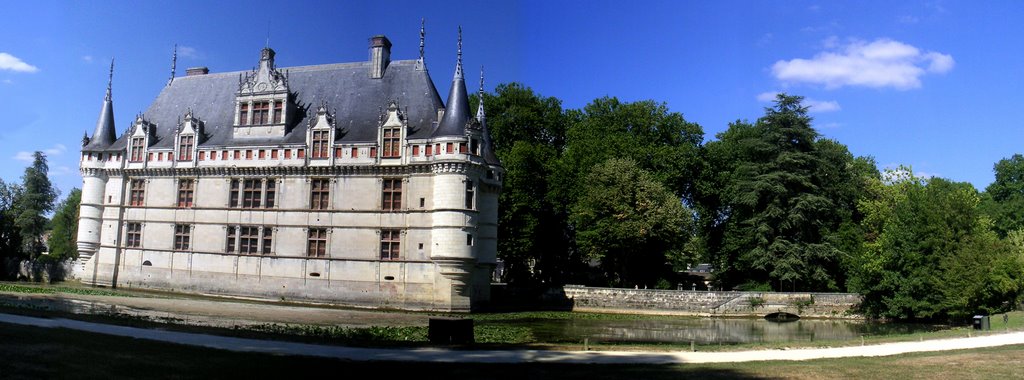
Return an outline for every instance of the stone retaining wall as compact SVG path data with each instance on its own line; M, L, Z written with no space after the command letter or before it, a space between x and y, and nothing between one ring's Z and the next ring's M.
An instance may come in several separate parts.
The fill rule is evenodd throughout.
M567 285L561 289L574 311L593 311L716 316L754 316L758 317L777 312L785 312L805 317L830 318L861 318L852 310L861 300L860 295L845 293L793 293L771 292L707 291L602 288Z

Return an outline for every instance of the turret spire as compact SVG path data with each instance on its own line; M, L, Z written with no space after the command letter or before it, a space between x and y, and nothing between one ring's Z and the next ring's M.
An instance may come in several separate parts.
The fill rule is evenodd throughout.
M425 18L421 18L420 38L419 51L419 59L421 62L424 61L425 33Z
M108 148L116 139L116 132L114 124L114 120L112 100L112 80L114 64L114 60L112 58L108 79L108 83L101 112L97 121L96 128L93 135L83 147L83 151L96 150L102 150Z
M172 62L172 66L170 76L168 83L169 86L173 81L175 77L176 71L177 45L175 44L173 49Z
M445 105L445 111L434 134L435 136L448 135L463 135L467 123L471 117L468 98L467 91L462 69L462 48L461 27L460 25L458 36L458 55L455 73L449 93L448 100Z
M481 65L480 74L480 84L478 92L478 101L477 120L483 123L485 118L484 107L484 102L483 104L484 96L484 67L485 66Z
M457 64L455 74L456 79L463 79L462 60L462 29L460 25L458 28L458 41L457 60Z
M112 79L114 67L114 58L112 58L111 61L109 72L108 81L108 85L106 91L105 97L105 101L111 101L112 99L112 94L111 96L112 88Z

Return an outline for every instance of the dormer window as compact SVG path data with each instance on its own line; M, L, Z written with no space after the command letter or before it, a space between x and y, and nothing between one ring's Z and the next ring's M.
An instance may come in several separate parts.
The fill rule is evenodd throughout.
M179 136L178 157L178 161L192 161L192 154L194 146L194 136Z
M249 108L248 103L241 103L239 107L239 119L238 125L249 125Z
M176 156L178 161L186 162L192 161L196 153L196 149L197 145L203 142L204 130L204 123L198 118L194 116L190 109L185 115L184 120L178 126L176 140L177 153L171 152L167 153L170 161Z
M237 105L237 117L232 137L239 138L256 137L260 138L273 137L282 137L287 133L288 116L291 107L287 73L276 68L274 62L275 54L272 49L264 48L261 52L261 57L258 67L254 70L239 77L239 85L235 100Z
M260 125L269 124L270 118L269 120L270 101L258 101L253 103L252 125Z
M331 144L334 137L334 116L328 113L327 103L323 103L317 110L316 116L310 120L307 135L307 143L310 150L310 155L312 159L329 159L332 148ZM300 158L303 151L299 149Z
M274 123L279 124L283 123L283 109L284 101L275 101L274 104L273 113Z
M141 137L131 138L131 147L130 162L139 162L143 161L144 153L144 138Z
M405 116L400 110L396 101L390 101L386 114L381 114L380 145L383 149L380 155L384 158L401 158L403 131L406 126L406 120Z
M329 130L312 131L312 145L311 154L313 159L325 159L329 158Z
M382 153L382 157L387 158L396 158L401 156L401 129L398 127L394 127L390 128L384 128L383 143L384 148Z

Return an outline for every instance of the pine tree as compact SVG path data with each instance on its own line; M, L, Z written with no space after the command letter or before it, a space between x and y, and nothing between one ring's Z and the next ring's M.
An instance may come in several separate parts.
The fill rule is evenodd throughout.
M20 257L25 258L36 258L43 250L44 246L42 240L42 236L46 229L48 221L44 214L54 211L54 203L57 196L57 191L52 185L48 177L48 167L46 157L42 152L35 151L33 164L27 168L22 178L23 182L23 190L16 199L14 207L16 215L13 223L18 228L21 239L21 247Z

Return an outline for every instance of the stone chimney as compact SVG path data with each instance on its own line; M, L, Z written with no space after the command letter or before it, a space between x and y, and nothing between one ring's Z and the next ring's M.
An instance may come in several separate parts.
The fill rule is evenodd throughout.
M206 67L195 67L191 68L186 69L186 76L188 76L205 75L209 73L209 69Z
M382 35L377 35L369 39L370 45L370 62L371 66L370 77L376 79L382 78L390 61L390 49L392 45L386 36Z

